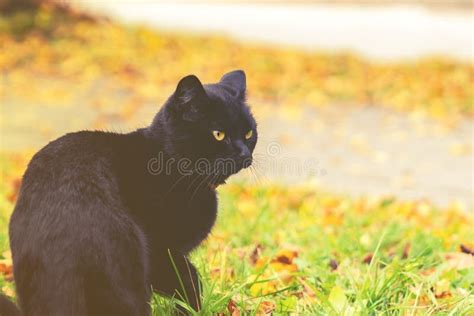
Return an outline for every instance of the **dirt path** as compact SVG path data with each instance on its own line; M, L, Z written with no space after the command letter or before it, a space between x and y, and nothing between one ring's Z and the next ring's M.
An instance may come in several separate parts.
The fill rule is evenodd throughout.
M297 181L312 180L328 189L352 194L393 195L408 199L419 199L426 198L442 206L454 201L460 202L468 208L472 210L474 193L473 178L473 120L465 120L453 128L449 128L426 118L392 112L379 107L356 107L342 110L338 106L324 109L307 108L293 114L293 119L284 119L292 114L282 112L264 116L260 121L261 142L258 150L261 156L280 161L280 168L266 167L264 177L292 182Z
M310 50L341 51L352 51L375 60L396 60L402 58L415 58L428 55L443 55L470 61L472 57L473 27L471 10L454 11L445 9L437 10L417 5L410 5L403 1L397 4L376 6L312 4L292 3L291 1L267 5L249 2L241 3L204 3L148 1L141 2L106 0L97 1L83 0L75 0L88 8L127 22L145 24L156 28L203 34L220 34L244 41L258 42L282 46L292 46Z

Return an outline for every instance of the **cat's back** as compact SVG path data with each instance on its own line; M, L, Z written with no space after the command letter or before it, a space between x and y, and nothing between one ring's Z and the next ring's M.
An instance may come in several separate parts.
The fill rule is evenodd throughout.
M56 181L60 180L65 176L80 176L84 174L94 174L95 168L104 167L113 156L115 149L115 145L122 135L102 132L82 131L67 134L49 143L35 154L31 160L25 173L23 180L24 184L28 184L29 181L36 180L40 181L47 179L50 181ZM34 174L41 173L38 175Z
M23 177L18 199L11 222L14 226L16 219L24 212L29 218L24 220L32 221L36 217L44 218L50 213L72 213L81 211L80 207L87 208L88 205L112 203L116 203L117 189L116 181L112 168L112 160L116 153L116 146L123 135L101 132L82 131L65 135L51 142L35 154L31 160Z
M10 221L9 230L15 280L19 298L26 315L68 315L105 314L118 315L120 308L117 302L125 302L129 297L117 284L131 289L138 282L145 285L146 266L145 238L141 230L128 213L120 197L116 172L114 168L114 157L121 156L130 136L103 132L79 132L66 135L48 144L32 158L24 175L17 202ZM144 285L138 294L147 297L147 289ZM110 295L111 299L97 299ZM58 308L58 312L52 312L52 308ZM145 311L135 315L146 315Z

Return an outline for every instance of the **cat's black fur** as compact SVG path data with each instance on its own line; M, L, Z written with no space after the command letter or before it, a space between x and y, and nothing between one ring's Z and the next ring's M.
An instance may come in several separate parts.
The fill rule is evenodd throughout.
M20 308L23 315L150 315L149 301L152 289L187 300L194 309L200 309L200 285L197 271L187 258L188 254L207 237L216 219L217 205L215 187L223 182L232 174L249 165L257 139L256 123L245 101L246 79L243 71L235 71L225 75L218 84L201 85L196 76L187 76L180 81L176 90L158 113L150 126L128 134L119 134L95 131L86 131L68 134L48 144L33 157L24 175L17 203L10 222L10 239L14 268L14 275ZM212 130L224 131L227 137L221 141L215 140ZM233 162L230 169L216 163L221 157ZM248 141L244 135L251 129L254 135ZM183 282L183 291L172 261ZM204 163L196 164L205 157L208 167Z

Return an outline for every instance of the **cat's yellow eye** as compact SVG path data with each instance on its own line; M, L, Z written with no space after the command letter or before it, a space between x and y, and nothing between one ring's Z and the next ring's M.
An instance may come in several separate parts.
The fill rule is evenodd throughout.
M213 133L213 135L217 141L222 141L225 137L225 133L221 131L215 130L211 133Z
M249 130L245 135L245 139L247 139L247 140L251 138L253 135L253 130Z

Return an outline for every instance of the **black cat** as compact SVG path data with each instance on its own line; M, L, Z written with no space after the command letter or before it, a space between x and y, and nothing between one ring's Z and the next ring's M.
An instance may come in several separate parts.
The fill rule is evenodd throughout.
M21 313L25 315L150 315L149 301L152 289L187 301L197 311L200 307L200 281L196 270L186 256L207 237L216 219L217 203L215 187L224 183L228 177L251 164L253 151L257 141L256 123L245 101L246 79L243 71L234 71L223 76L219 83L203 85L196 76L190 75L180 81L175 92L162 107L150 126L128 134L119 134L95 131L85 131L68 134L50 143L34 156L25 172L17 203L10 221L10 239L14 268L14 275Z

